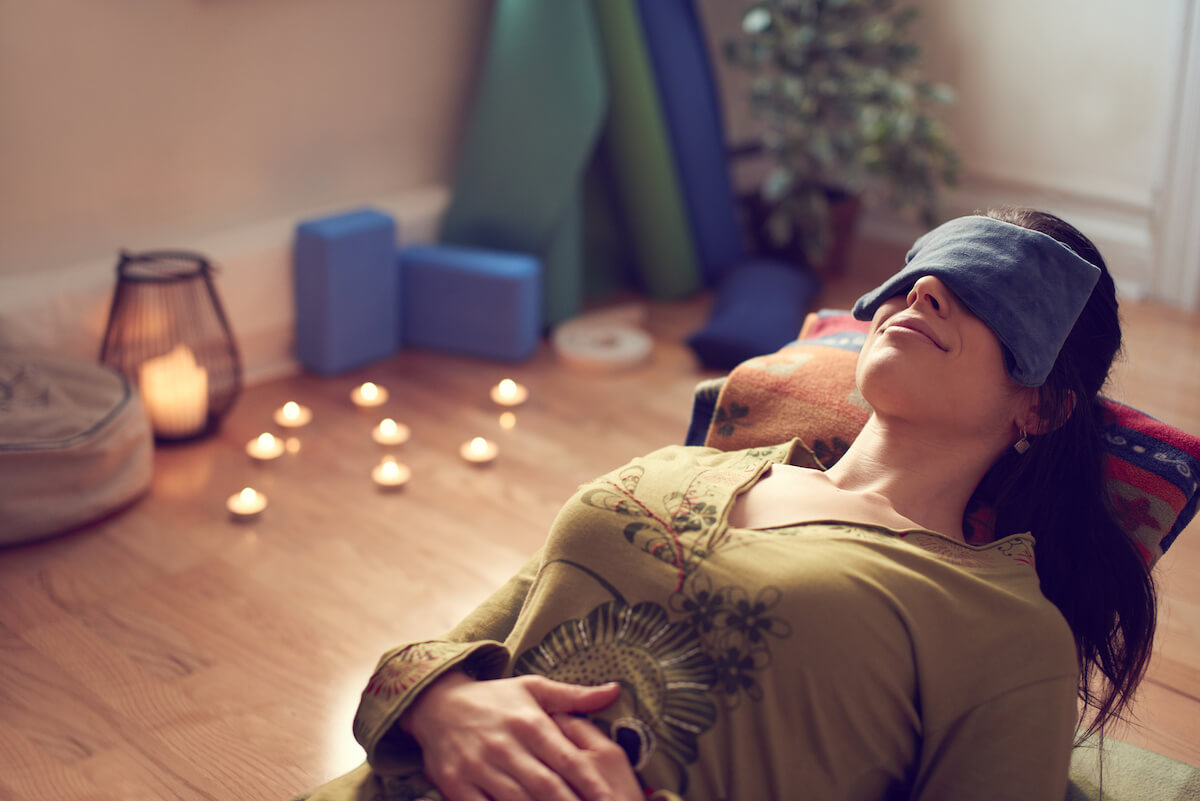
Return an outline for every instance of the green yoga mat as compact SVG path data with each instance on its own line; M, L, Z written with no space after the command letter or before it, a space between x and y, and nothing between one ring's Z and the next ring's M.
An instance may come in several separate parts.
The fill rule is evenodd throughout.
M610 96L608 117L601 142L607 162L611 165L613 184L641 283L652 296L665 299L679 298L700 290L703 283L678 176L634 0L594 0L595 18L600 35Z
M541 2L537 0L505 0L494 5L490 43L458 161L451 203L442 224L441 240L446 243L528 253L541 258L543 271L543 323L552 324L579 312L583 293L582 179L604 121L606 101L605 71L591 5L581 2Z

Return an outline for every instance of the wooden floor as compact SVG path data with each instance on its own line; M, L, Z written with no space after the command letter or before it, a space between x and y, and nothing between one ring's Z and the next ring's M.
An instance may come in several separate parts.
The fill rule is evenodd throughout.
M649 303L648 325L658 340L650 363L633 372L605 378L565 369L545 347L531 362L514 367L429 353L405 352L381 364L333 379L296 376L255 386L243 394L218 436L194 444L157 450L152 493L128 511L85 530L42 543L0 552L0 801L71 801L75 799L280 799L356 765L362 758L350 735L351 714L378 655L396 642L439 635L511 573L537 547L559 505L579 483L654 447L684 440L694 384L714 374L697 368L682 339L705 319L711 299L706 296L675 304ZM1162 623L1157 654L1142 693L1140 724L1120 737L1200 766L1200 526L1194 523L1161 563ZM1200 435L1200 317L1150 305L1125 304L1128 354L1110 394ZM393 393L385 412L412 426L412 440L395 452L414 471L410 486L395 495L377 492L368 475L384 451L368 434L380 414L362 414L347 399L353 385L375 380ZM249 462L242 445L271 425L271 411L292 398L314 408L314 421L298 435L300 451L267 466ZM895 250L860 244L850 278L828 285L821 304L840 308L898 263ZM532 390L513 430L502 430L487 390L506 375ZM267 494L271 505L253 525L229 520L225 498L248 484ZM498 441L501 456L487 468L471 467L456 455L460 443L478 434Z

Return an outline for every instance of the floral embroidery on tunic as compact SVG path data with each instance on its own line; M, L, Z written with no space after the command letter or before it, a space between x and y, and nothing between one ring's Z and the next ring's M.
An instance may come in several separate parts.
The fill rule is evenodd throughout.
M696 739L715 722L715 707L707 695L715 681L714 663L690 624L670 622L666 612L660 605L647 601L631 606L611 600L594 609L586 618L564 621L549 633L540 644L521 654L512 668L515 675L534 673L559 681L593 686L612 680L618 681L635 704L635 717L615 722L614 728L624 727L641 741L634 762L644 762L656 745L681 766L695 761L697 754Z
M402 694L410 689L433 671L439 668L445 659L461 651L463 646L454 643L424 642L410 645L399 652L378 668L371 678L364 692L389 700Z
M714 589L707 575L700 573L691 578L684 592L673 594L669 603L672 611L685 615L698 632L715 659L717 675L715 690L727 696L732 706L736 706L743 695L757 701L762 699L762 690L755 675L770 666L772 659L769 638L784 638L792 633L791 624L783 618L768 613L782 600L782 592L776 587L762 587L752 600L744 588L732 585Z
M579 497L585 505L640 519L627 525L623 532L629 543L640 543L644 551L675 567L677 572L675 591L681 590L688 575L696 571L705 558L729 540L728 528L720 524L720 511L732 491L743 484L782 448L778 446L744 451L732 465L720 454L710 467L701 470L683 491L672 491L659 498L645 497L648 493L638 493L646 469L640 465L630 466L599 480Z

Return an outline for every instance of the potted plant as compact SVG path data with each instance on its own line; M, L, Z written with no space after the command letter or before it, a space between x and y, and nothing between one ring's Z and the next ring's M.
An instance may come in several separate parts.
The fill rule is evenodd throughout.
M886 203L931 225L935 223L938 186L955 182L958 162L944 126L933 110L954 100L951 88L922 79L915 70L920 51L910 32L918 11L889 0L758 0L742 17L743 36L726 43L726 54L732 63L751 72L750 106L753 114L764 122L761 150L770 163L750 209L756 237L769 251L791 253L819 271L836 269L828 260L835 247L833 209L845 200L856 214L858 198Z

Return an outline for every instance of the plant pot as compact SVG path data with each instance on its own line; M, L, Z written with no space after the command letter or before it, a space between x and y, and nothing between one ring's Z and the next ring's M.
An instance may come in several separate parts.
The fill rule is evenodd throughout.
M777 244L770 235L768 224L771 209L757 191L743 195L739 199L743 228L747 234L747 246L752 255L788 261L809 268L818 276L841 275L845 270L849 251L855 232L861 209L861 200L859 196L843 190L830 188L826 190L830 211L830 246L824 258L818 263L811 265L805 252L805 244L798 229L785 243Z
M831 235L830 246L821 264L813 266L814 273L824 276L839 275L844 274L851 244L854 237L861 208L861 198L857 195L840 190L830 190L826 191L829 199Z

